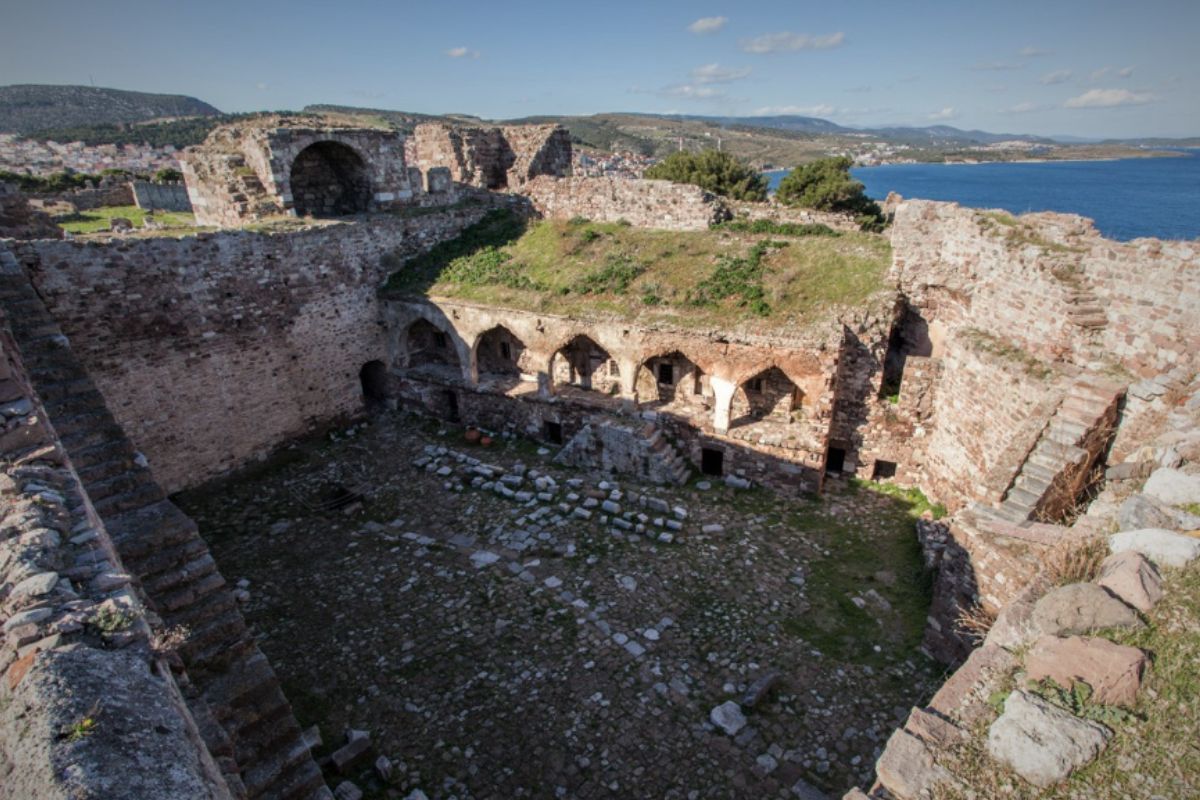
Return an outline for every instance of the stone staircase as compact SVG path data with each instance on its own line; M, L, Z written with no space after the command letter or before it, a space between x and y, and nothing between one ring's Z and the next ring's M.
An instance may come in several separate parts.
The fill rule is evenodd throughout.
M641 431L646 447L660 459L670 465L670 472L676 485L686 484L692 473L692 466L685 457L677 451L673 445L668 442L662 429L652 422L648 422Z
M1092 374L1074 380L1032 449L995 512L1000 518L1013 522L1024 522L1040 514L1056 514L1066 509L1061 507L1074 501L1078 482L1084 479L1087 471L1107 447L1115 426L1116 415L1125 390L1123 386Z
M161 629L184 625L189 631L178 653L186 670L178 680L206 744L236 796L250 798L326 798L330 796L274 672L248 630L234 598L193 521L168 500L109 411L104 400L11 254L0 250L0 298L34 386L94 508L103 521L123 561L142 588L150 610L161 618Z

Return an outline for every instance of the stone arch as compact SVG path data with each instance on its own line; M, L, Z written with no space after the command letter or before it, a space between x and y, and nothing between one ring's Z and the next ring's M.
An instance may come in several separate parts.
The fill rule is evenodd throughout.
M515 376L534 371L527 348L523 341L504 325L495 325L478 336L472 349L479 376Z
M621 389L620 371L616 361L608 352L587 335L579 334L555 351L550 360L549 375L554 386L570 385L614 395L619 394Z
M455 335L439 327L423 317L419 317L406 328L404 339L405 366L409 368L437 367L454 367L461 373L462 364L459 354Z
M366 160L352 147L335 141L321 140L302 149L292 163L289 178L294 211L300 216L333 217L365 212L370 209L372 193L370 174Z
M692 359L679 350L649 356L639 365L635 386L637 398L640 404L667 405L675 403L702 404L706 391L710 394L704 372Z
M731 413L734 426L765 419L780 422L791 422L794 418L794 413L803 409L804 394L797 384L778 366L772 365L755 373L740 382L732 400Z

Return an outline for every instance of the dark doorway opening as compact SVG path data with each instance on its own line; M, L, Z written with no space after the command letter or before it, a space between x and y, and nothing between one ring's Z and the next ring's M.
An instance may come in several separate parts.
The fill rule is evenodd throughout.
M658 366L658 383L666 385L675 385L673 364L667 363L660 363Z
M840 472L844 471L846 452L843 448L835 447L829 447L827 452L826 467L826 472Z
M723 475L724 451L713 448L701 448L701 472L706 475L719 477Z
M872 480L882 480L894 478L897 471L897 463L883 460L876 460L872 472Z
M443 394L445 405L446 418L450 421L456 423L460 421L459 401L457 392L450 390L445 390Z
M362 393L365 400L369 403L379 403L385 401L388 396L388 387L387 370L382 361L374 360L363 365L359 374Z
M553 444L561 445L563 442L563 430L560 422L546 421L544 424L544 436L547 441Z
M365 162L352 148L336 142L322 141L309 146L299 153L292 165L290 175L295 212L301 216L330 217L361 213L369 210L371 201L371 182Z

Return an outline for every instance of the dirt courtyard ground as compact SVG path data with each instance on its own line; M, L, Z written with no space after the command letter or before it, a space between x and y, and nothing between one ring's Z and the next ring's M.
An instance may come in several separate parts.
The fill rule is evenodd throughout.
M303 726L320 725L322 758L343 744L347 729L368 731L374 748L368 759L340 775L326 757L322 761L331 786L352 778L371 797L404 798L418 788L430 798L794 798L815 787L834 795L871 780L873 762L895 725L937 688L942 672L917 651L929 597L911 514L904 502L852 485L836 486L821 499L787 498L762 488L738 489L697 478L682 487L656 487L555 465L551 449L513 438L485 448L465 440L462 429L390 411L352 429L292 445L269 462L176 498L199 524L227 581L243 588L244 612L276 670ZM711 710L729 700L741 705L746 725L729 733L712 723ZM380 754L394 765L389 782L375 775L370 764Z

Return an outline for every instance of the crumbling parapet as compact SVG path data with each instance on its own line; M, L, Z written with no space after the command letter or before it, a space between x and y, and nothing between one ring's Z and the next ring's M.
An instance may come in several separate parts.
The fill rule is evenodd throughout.
M530 199L536 211L546 218L565 220L580 217L600 222L627 222L637 227L687 231L701 231L730 218L729 208L722 199L696 186L660 180L579 177L559 178L544 176L531 180L522 190Z
M447 168L453 182L489 190L517 190L538 176L562 177L570 174L572 149L568 132L559 125L508 126L488 128L455 126L439 123L417 125L407 144L407 159L425 173L436 168Z

